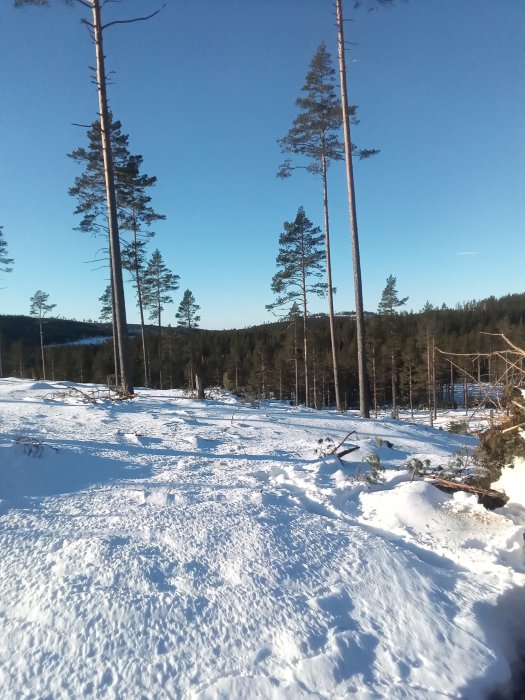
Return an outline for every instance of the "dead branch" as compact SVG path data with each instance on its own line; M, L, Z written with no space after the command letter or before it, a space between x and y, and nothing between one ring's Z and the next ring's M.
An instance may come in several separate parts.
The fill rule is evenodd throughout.
M351 447L346 449L336 454L336 456L340 459L348 454L349 454L361 448L358 447L360 446L353 446Z
M517 429L521 428L525 426L525 422L522 422L522 423L506 428L501 431L502 434L510 432Z
M348 438L349 436L353 434L357 434L355 430L351 430L343 439L339 444L337 444L329 454L333 455L344 443ZM351 448L353 449L349 450L350 452L358 448ZM341 456L340 454L337 456ZM346 451L345 454L347 453Z
M104 30L111 26L119 24L126 24L149 20L158 14L167 6L165 2L161 7L154 12L149 15L144 17L140 17L126 20L115 20L101 26L102 30Z
M84 403L88 403L95 404L102 400L119 401L131 399L135 396L123 392L119 389L112 387L103 390L99 389L94 389L88 392L73 386L67 387L64 391L52 392L44 395L43 399L50 398L56 399L57 398L62 399L76 397L80 397Z
M525 357L525 350L516 345L511 341L502 333L497 333L481 332L482 334L487 335L493 336L500 337L506 342L508 346L512 348L512 350L523 357Z
M22 436L15 439L15 444L23 446L24 452L27 456L37 457L41 457L45 446L52 450L57 454L59 449L43 441Z

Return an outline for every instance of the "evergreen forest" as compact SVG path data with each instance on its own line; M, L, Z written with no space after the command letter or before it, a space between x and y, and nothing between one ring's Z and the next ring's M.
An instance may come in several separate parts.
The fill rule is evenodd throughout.
M401 406L428 407L429 368L428 363L429 349L433 349L433 375L438 405L449 406L454 400L450 392L451 383L467 381L495 382L502 373L496 358L490 354L505 345L496 334L510 335L518 345L525 345L524 315L525 293L468 302L453 308L434 308L428 303L420 313L366 313L368 372L373 407L390 408L394 400ZM221 386L253 400L272 398L301 403L305 402L303 325L300 313L272 323L241 329L214 331L185 326L163 326L159 344L159 328L148 324L145 334L148 386L160 388L161 368L164 388L193 388L192 375L198 374L206 388ZM114 381L114 360L110 324L47 318L44 323L47 379L105 383ZM42 378L38 319L31 317L0 315L1 346L0 365L2 376ZM310 386L308 404L316 408L335 407L329 319L327 315L312 315L309 319L308 334ZM355 316L349 313L335 315L340 390L343 408L359 408L356 350ZM130 350L133 381L139 386L144 384L144 363L140 326L130 326ZM505 381L513 380L508 373Z

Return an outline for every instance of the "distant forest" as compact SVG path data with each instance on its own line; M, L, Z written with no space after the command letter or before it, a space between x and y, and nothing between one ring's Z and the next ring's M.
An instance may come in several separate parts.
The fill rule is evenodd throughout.
M429 370L441 404L452 403L451 384L469 378L493 383L503 373L496 358L484 355L505 346L501 339L490 334L502 332L519 346L525 347L525 293L502 297L469 302L455 308L434 308L428 304L420 313L366 314L366 339L368 354L368 372L373 405L428 405ZM161 359L158 352L158 328L147 327L146 342L149 358L149 386L159 388L159 360L163 364L164 388L193 388L194 374L198 374L205 387L220 386L252 398L272 398L305 403L302 325L299 317L290 316L284 320L243 329L216 331L163 327ZM110 325L50 318L45 321L44 330L47 379L102 383L114 381L114 359ZM0 317L0 375L42 379L38 318L5 315ZM331 406L334 400L329 323L326 315L309 318L310 368L310 405L319 408ZM345 408L358 408L358 383L354 318L349 314L336 316L336 332L341 394ZM139 327L130 327L130 344L134 381L139 387L145 383ZM107 335L107 342L96 344L69 344ZM481 353L477 358L460 356L467 353ZM442 352L459 354L452 357ZM508 373L504 380L512 381Z

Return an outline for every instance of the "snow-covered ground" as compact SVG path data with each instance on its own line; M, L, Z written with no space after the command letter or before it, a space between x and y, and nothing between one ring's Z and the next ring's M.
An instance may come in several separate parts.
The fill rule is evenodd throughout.
M489 512L465 495L453 498L411 475L403 466L413 457L446 467L452 455L476 444L472 438L384 417L366 422L354 414L338 415L267 403L257 408L243 407L229 394L204 403L186 399L176 392L140 391L133 402L83 404L81 395L67 396L65 385L9 379L0 382L0 698L154 698L383 698L394 699L467 698L510 697L511 670L525 636L523 532L525 527L524 467L506 471L502 483L513 499L501 511ZM355 429L349 440L360 448L341 459L322 455ZM367 483L367 454L378 454L384 483Z

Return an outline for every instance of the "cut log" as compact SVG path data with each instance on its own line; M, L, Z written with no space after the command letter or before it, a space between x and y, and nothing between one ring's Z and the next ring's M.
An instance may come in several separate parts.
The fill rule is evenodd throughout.
M441 490L447 493L453 493L459 491L475 494L478 496L478 502L482 504L486 509L493 510L503 506L508 502L509 498L503 493L498 491L480 488L467 484L459 483L441 479L426 479L432 484Z

